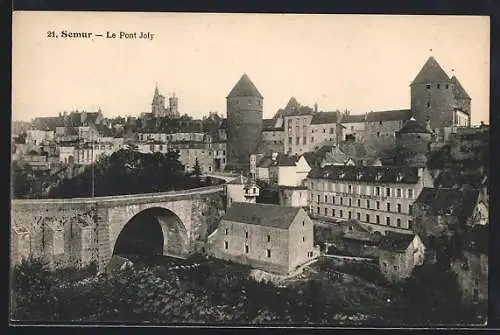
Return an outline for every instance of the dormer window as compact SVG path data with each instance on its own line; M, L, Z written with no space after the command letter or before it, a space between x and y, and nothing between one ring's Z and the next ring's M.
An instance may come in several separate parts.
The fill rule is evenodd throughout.
M426 89L430 89L431 87L431 85L430 84L426 84Z
M363 177L363 173L359 172L357 175L357 180L359 180Z
M376 180L379 181L381 179L382 175L381 171L380 173L379 171L376 175Z
M339 177L341 179L343 179L345 176L345 172L341 171L343 172L340 172Z
M402 180L404 176L403 174L399 173L396 178L398 182L402 181Z

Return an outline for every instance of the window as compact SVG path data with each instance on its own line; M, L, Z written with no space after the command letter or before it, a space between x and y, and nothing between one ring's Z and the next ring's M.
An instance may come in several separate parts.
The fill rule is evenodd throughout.
M366 214L366 222L368 222L369 224L370 220L370 215L368 214Z
M330 128L330 134L333 134L334 133L334 129L332 128Z
M327 209L325 206L324 211L325 214L323 215L327 216L328 214L327 213Z
M228 235L228 229L225 229L225 235Z
M292 145L292 137L289 137L288 140L288 144L291 145Z
M394 270L398 271L396 270L398 270L398 266L396 265L393 266Z
M376 196L380 196L380 187L377 186L375 189L376 193L375 191L376 195Z
M390 203L387 203L387 207L386 205L387 208L387 211L390 212Z
M248 239L248 231L246 231L245 234L245 238Z
M389 225L390 225L391 219L390 221L390 217L386 217L386 224Z
M397 190L397 197L401 197L402 196L401 193L402 195L401 190L399 187Z
M376 134L378 138L380 136L380 132L378 132Z
M353 205L352 204L352 200L353 199L349 198L349 206Z
M271 249L267 249L266 252L267 257L270 258L271 258Z
M340 200L340 204L343 205L343 199L341 196Z
M303 138L303 144L305 145L307 142L307 138L305 135Z
M400 213L401 213L401 204L397 204L397 212Z
M408 208L408 214L412 214L412 205L409 205Z
M314 137L311 137L311 143L314 142Z
M426 89L430 89L431 84L430 86L430 84L426 84Z
M391 196L391 189L390 188L386 188L386 196L389 197Z
M379 125L382 125L382 121L379 121Z
M305 221L302 221L302 225L305 226Z
M224 241L224 248L227 249L228 249L228 241Z
M380 202L378 201L376 201L376 209L380 209Z
M298 137L296 137L296 145L299 145L300 143L300 138Z
M335 204L335 196L332 196L332 204Z
M448 89L449 87L448 83L447 85L446 83L445 88Z
M332 209L332 216L335 217L335 209Z
M437 88L440 89L440 84L437 84Z
M428 101L426 105L429 109L430 106L430 101Z
M379 224L380 224L380 216L378 215L376 215L376 223Z
M323 129L323 133L326 133L326 129Z
M350 210L348 213L348 218L351 219L352 217L352 213Z
M412 220L408 220L408 229L412 229Z
M267 242L270 242L271 237L269 236L271 235L267 235Z
M317 202L320 203L320 195L317 195Z
M340 218L344 217L343 216L343 210L338 211L340 212L339 215Z
M245 253L248 253L249 251L249 246L247 245L245 245Z
M357 201L357 206L360 207L361 207L361 201L359 198Z
M357 219L360 220L361 215L358 211L357 215Z
M317 207L317 214L321 213L320 212L320 207Z
M370 201L368 200L367 199L366 204L366 205L369 210L370 206Z
M408 189L408 198L411 198L409 199L413 198L413 189Z
M303 241L304 243L305 241L305 237L304 235L302 239Z
M348 193L351 193L352 191L352 185L348 185Z
M398 217L396 221L397 223L397 227L400 228L401 226L401 221Z

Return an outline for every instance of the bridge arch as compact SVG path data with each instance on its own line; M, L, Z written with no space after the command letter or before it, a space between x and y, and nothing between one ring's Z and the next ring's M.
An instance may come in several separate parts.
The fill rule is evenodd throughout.
M112 254L119 254L165 255L177 257L184 257L188 254L189 244L188 233L185 226L181 220L172 210L162 207L151 207L141 211L136 214L126 222L119 232L117 237L112 246Z

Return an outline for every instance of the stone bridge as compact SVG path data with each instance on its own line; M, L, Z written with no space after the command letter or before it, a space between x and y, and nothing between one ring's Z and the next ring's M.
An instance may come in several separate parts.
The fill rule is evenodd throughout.
M11 204L11 262L15 264L28 257L43 258L52 265L67 266L71 265L84 266L96 261L102 271L114 253L134 253L138 248L151 254L162 254L183 258L204 248L207 236L224 213L224 184L188 190L160 193L84 198L61 199L13 200ZM142 249L136 244L143 240Z

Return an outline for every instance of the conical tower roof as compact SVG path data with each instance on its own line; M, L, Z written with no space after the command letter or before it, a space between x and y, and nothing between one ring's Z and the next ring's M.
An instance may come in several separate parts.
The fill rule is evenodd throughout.
M466 99L471 99L470 97L463 87L459 81L456 77L457 76L452 76L451 81L453 85L453 90L454 96L459 98Z
M443 69L441 67L434 57L431 56L426 62L422 68L413 81L411 85L416 84L423 84L435 82L450 82L450 79Z
M242 76L230 92L227 98L234 97L258 97L262 99L263 99L263 97L260 93L256 87L247 75L248 74L243 74Z
M295 98L296 97L291 97L287 104L285 108L285 110L289 111L292 110L296 110L300 108L300 104L298 102Z

